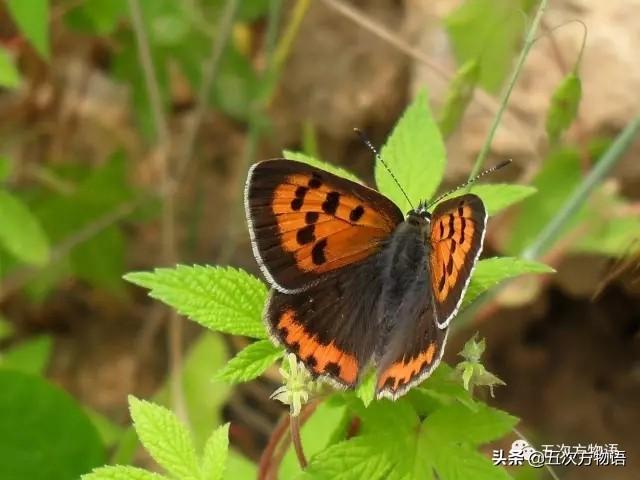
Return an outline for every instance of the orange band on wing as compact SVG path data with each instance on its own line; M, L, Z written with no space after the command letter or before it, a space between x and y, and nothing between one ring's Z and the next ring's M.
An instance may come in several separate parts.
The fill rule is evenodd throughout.
M411 380L432 363L438 346L434 343L431 343L426 350L415 357L406 362L398 362L393 364L388 368L379 376L377 386L378 390L385 388L395 391L400 387L410 382Z
M356 383L358 371L358 363L355 357L339 349L333 341L325 345L321 344L314 335L309 334L300 323L296 321L294 310L285 310L281 315L276 325L280 338L287 347L295 353L313 373L320 375L327 375L334 378L345 384L352 385Z

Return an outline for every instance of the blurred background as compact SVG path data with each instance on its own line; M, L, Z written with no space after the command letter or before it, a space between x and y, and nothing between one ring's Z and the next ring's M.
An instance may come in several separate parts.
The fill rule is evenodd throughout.
M380 146L417 90L426 89L446 139L448 161L444 188L465 180L484 141L522 42L535 2L527 0L319 0L313 1L257 0L7 0L0 4L0 383L18 381L7 372L22 372L63 388L98 429L109 460L150 464L130 437L127 394L171 404L168 377L181 374L185 407L200 439L223 420L232 420L233 460L250 474L282 409L267 397L280 382L277 371L234 389L210 378L246 341L210 333L178 317L121 278L126 272L180 264L236 265L258 275L244 219L241 196L248 167L257 160L281 156L284 149L300 151L344 167L373 184L373 158L351 129L360 127ZM554 267L558 274L515 280L459 322L444 359L455 364L462 345L476 330L487 340L486 366L506 382L489 402L523 419L519 428L538 444L617 443L627 456L628 467L559 468L562 479L638 479L640 472L640 150L637 139L540 260ZM539 192L489 222L485 254L520 255L533 241L615 137L640 111L640 1L555 0L551 2L494 140L486 166L511 158L514 163L489 179L535 185ZM547 118L554 92L572 72L581 80L582 97L568 131L550 135ZM459 113L446 120L441 113L452 92L463 97ZM20 423L6 409L0 412L0 425L29 428ZM62 444L73 434L62 408L59 428ZM25 398L39 408L48 396L26 390ZM456 79L470 90L463 95L454 88ZM472 77L460 70L474 60Z

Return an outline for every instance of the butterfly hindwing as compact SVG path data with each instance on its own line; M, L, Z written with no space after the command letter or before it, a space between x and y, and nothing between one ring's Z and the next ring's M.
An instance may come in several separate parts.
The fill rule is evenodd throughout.
M471 277L472 272L481 251L485 232L487 215L484 205L479 197L473 194L466 194L443 201L437 205L432 215L431 224L431 251L429 260L436 318L441 328L447 326L459 307Z
M272 338L284 346L288 352L293 352L314 376L326 378L343 387L354 387L358 383L362 371L371 359L378 334L373 324L378 306L382 285L378 272L379 255L375 255L360 264L351 266L330 274L301 293L287 294L272 290L265 311L265 322ZM363 285L367 285L367 293L363 293Z
M319 280L325 274L360 262L378 251L403 217L397 206L381 194L367 187L306 164L290 160L276 159L257 163L250 169L245 191L245 208L254 252L263 272L272 285L281 292L290 293L301 291Z
M395 399L407 392L410 388L427 378L440 361L442 357L449 328L439 329L435 318L434 301L429 288L428 268L418 274L414 288L404 297L400 307L394 314L397 319L392 328L388 340L384 345L378 367L378 372L376 386L376 396Z

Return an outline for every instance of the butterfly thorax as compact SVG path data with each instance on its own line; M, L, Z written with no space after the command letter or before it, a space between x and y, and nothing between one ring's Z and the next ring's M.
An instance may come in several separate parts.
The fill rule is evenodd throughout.
M383 329L389 332L404 318L412 318L412 310L423 303L423 299L428 291L428 257L431 246L429 241L431 225L429 217L417 212L410 212L405 221L398 225L382 253L383 275L383 289L380 301L380 318L383 324Z

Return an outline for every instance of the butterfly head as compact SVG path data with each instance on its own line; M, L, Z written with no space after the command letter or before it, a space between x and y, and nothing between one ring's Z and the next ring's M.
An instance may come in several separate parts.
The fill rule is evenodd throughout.
M431 219L431 214L428 210L428 205L426 201L421 201L416 208L410 210L407 214L407 218L412 218L410 217L419 218L423 222L430 223Z

